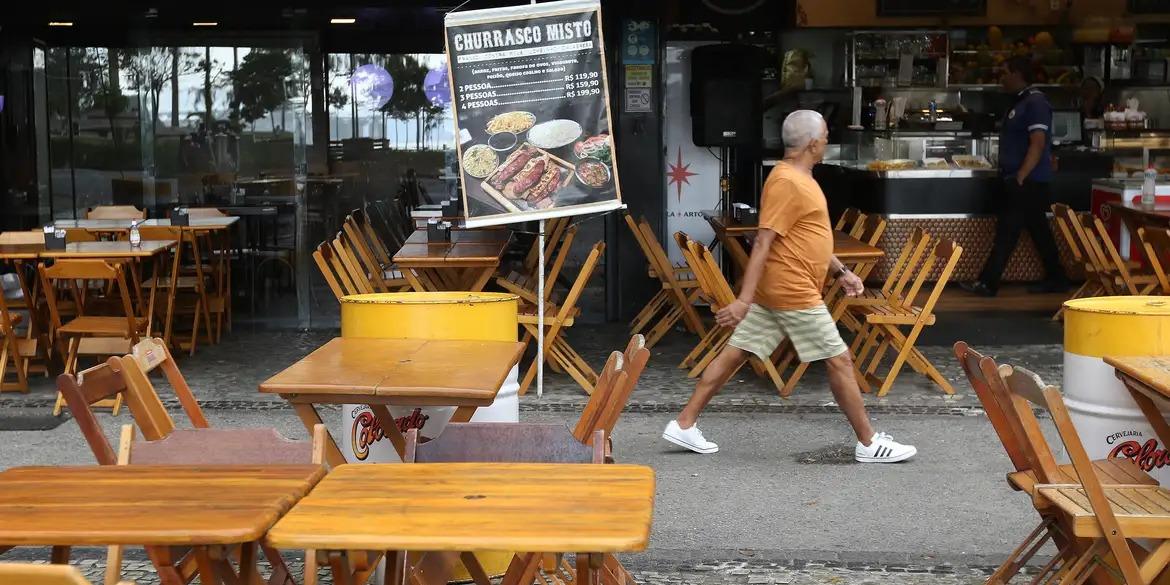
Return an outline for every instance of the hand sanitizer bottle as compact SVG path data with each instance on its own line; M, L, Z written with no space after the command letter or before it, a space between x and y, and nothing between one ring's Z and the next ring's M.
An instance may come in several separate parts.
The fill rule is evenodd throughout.
M139 224L142 223L138 220L132 220L129 235L129 239L131 247L141 247L141 237L139 229Z

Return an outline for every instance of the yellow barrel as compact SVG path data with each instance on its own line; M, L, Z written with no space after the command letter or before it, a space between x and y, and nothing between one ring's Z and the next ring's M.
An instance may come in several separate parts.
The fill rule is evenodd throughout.
M1156 435L1124 386L1116 377L1113 368L1104 363L1104 356L1129 356L1170 355L1170 297L1123 296L1076 299L1065 303L1064 360L1063 394L1079 435L1091 458L1120 457L1130 458L1164 484L1170 480L1170 466L1165 466L1166 445L1160 445Z
M510 294L459 292L408 292L352 295L341 298L341 328L343 337L401 338L494 341L517 341L518 321L518 296ZM398 460L397 452L370 427L375 421L365 405L344 405L342 412L343 433L352 438L351 449L343 449L349 462L378 463ZM518 369L514 368L491 406L479 408L472 420L476 422L518 422ZM409 428L416 428L430 436L438 436L453 412L454 408L391 407L392 414ZM512 557L512 553L476 553L480 563L490 576L504 575ZM452 582L467 582L473 579L460 563L453 571Z
M341 299L342 337L361 337L516 341L518 297L513 294L457 292L408 292L366 294L346 296Z

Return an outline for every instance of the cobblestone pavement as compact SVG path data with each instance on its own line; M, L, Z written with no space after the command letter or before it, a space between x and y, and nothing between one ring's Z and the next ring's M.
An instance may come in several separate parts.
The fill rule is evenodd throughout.
M923 585L969 585L982 584L991 570L991 566L970 566L915 564L886 564L864 561L818 560L787 560L782 562L716 561L693 564L660 564L645 566L632 559L624 559L637 582L646 585ZM152 585L160 581L151 564L134 551L128 551L131 560L124 561L122 577L140 585ZM88 550L73 554L72 564L76 566L93 582L100 582L104 573L105 559L99 550ZM303 561L290 556L285 561L295 576L303 573ZM323 568L319 574L319 583L332 583L331 577ZM266 562L261 564L261 573L267 577L269 568ZM46 562L39 559L32 562Z
M288 407L276 396L258 394L257 384L338 334L333 330L235 331L216 346L201 346L195 357L180 356L180 366L206 409L264 409ZM921 347L955 388L955 395L948 395L909 367L905 368L887 397L865 396L871 411L876 414L938 414L967 415L980 412L977 398L971 394L949 344ZM746 369L735 377L710 405L709 412L757 412L800 413L836 411L823 367L811 366L789 399L781 398L775 388ZM629 404L630 412L666 412L678 410L690 395L695 382L676 366L696 341L693 336L677 331L653 348L650 362ZM1056 344L1018 345L983 344L978 349L1009 362L1028 367L1049 381L1060 382L1062 349ZM584 325L570 330L569 337L575 348L599 369L609 352L623 348L629 336L622 325ZM522 410L577 411L588 398L569 377L546 370L545 394L537 399L534 388L521 402ZM51 405L54 395L51 379L33 378L33 393L0 395L0 405L32 407Z

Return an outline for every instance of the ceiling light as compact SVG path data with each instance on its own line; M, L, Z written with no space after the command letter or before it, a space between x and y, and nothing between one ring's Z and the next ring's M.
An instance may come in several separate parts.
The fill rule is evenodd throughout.
M352 24L356 23L356 18L331 18L330 21L331 24Z
M47 26L54 27L73 27L73 22L69 21L50 21Z
M202 27L213 27L218 26L218 22L210 21L197 21L192 23L193 26Z

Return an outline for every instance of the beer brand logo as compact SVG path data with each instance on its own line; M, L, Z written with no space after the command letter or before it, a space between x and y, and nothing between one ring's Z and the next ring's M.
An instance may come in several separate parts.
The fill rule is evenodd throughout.
M1127 458L1133 461L1144 471L1148 472L1156 469L1160 469L1170 463L1170 454L1165 448L1160 448L1156 439L1151 438L1142 443L1136 440L1130 440L1122 442L1113 447L1109 454L1109 458Z
M384 438L385 432L377 418L368 410L364 410L354 416L351 428L351 448L354 455L360 462L368 459L370 446ZM409 415L395 419L395 426L403 433L410 429L423 429L430 415L422 414L421 409L416 407Z

